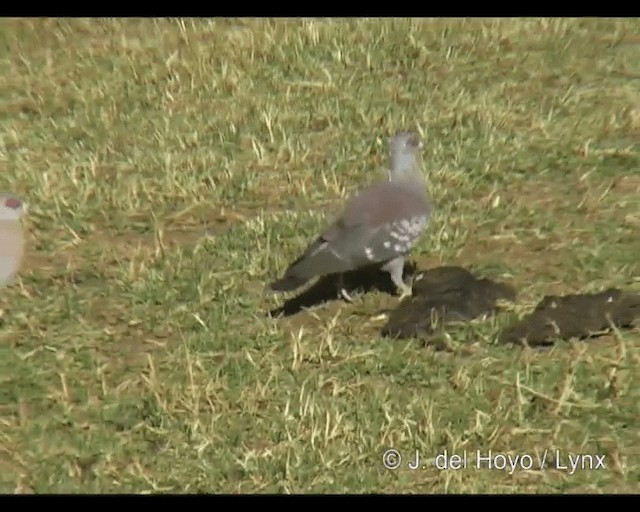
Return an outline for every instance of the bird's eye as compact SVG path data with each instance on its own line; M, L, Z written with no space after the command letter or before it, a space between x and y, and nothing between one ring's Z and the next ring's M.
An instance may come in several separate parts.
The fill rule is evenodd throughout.
M5 206L12 209L19 209L22 205L21 201L15 198L7 198L5 202Z

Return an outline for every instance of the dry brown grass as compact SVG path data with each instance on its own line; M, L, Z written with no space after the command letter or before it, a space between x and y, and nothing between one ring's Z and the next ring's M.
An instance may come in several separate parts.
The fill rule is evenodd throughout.
M368 319L397 300L379 293L363 297L351 305L334 303L284 320L264 315L274 304L261 290L313 236L344 197L384 168L386 136L400 128L417 129L426 137L428 180L438 211L415 256L420 265L463 264L484 275L508 281L521 291L517 311L525 311L545 294L595 290L613 286L638 289L639 134L640 24L635 20L581 19L285 20L3 20L0 25L0 188L23 194L30 203L30 254L18 284L0 294L0 489L9 492L470 492L636 492L640 474L638 332L621 332L592 343L565 343L540 354L495 345L502 320L469 325L470 351L444 354L382 339ZM381 455L390 446L405 455L489 451L504 454L605 454L606 470L569 472L551 467L511 472L495 470L384 469Z

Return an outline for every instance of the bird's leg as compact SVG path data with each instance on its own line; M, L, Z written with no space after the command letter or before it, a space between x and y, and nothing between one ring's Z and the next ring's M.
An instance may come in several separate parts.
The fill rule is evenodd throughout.
M398 287L400 293L399 294L399 300L401 301L406 298L411 297L413 291L411 286L403 282L405 281L401 281L401 283Z
M383 270L389 273L392 281L400 293L400 300L401 300L412 295L412 286L405 283L403 279L403 273L405 260L404 256L401 256L391 260L382 267Z
M338 276L337 286L338 298L342 298L343 299L347 302L352 303L353 301L352 297L347 293L344 282L344 276L341 272Z

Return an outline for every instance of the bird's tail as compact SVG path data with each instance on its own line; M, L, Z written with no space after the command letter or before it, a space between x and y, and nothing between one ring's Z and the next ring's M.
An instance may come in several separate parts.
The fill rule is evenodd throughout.
M285 292L292 291L302 286L309 281L307 279L296 276L286 275L283 277L273 282L268 285L268 289L274 292Z

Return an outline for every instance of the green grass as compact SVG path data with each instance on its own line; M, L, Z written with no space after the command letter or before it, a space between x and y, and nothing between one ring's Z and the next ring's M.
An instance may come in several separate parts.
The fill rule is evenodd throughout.
M0 24L0 188L21 194L29 201L29 253L18 283L0 293L0 490L7 492L267 492L286 493L637 492L640 478L639 332L618 332L590 343L564 342L543 353L497 346L497 333L510 316L471 324L454 343L459 349L445 353L380 338L374 317L398 299L379 293L359 297L354 304L333 303L287 318L273 319L264 314L280 302L263 294L264 285L286 267L351 192L381 175L386 163L386 138L398 129L419 130L426 139L425 164L437 213L413 256L420 266L463 265L516 286L520 296L511 316L524 313L546 294L596 291L612 286L638 290L640 242L640 21L630 19L368 20L4 20ZM465 469L385 470L381 455L390 446L404 454L485 453L540 456L544 452L606 455L606 469L570 473L555 468L509 471Z

